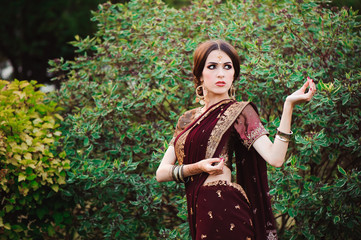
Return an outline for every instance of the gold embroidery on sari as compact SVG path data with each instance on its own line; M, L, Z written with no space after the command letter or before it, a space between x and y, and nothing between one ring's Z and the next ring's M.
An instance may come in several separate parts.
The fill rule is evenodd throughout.
M264 127L261 122L259 122L259 126L249 133L246 134L247 140L246 140L242 143L248 148L246 149L250 149L250 148L257 139L263 135L264 135L268 134L267 130Z
M277 240L278 238L276 230L273 230L269 231L268 229L267 233L268 231L267 240Z
M244 196L248 203L250 203L247 196L245 191L244 190L242 186L236 183L231 182L224 180L216 180L218 181L209 182L204 184L203 186L220 186L218 185L225 186L230 186L236 189Z
M174 142L176 137L173 137L169 143L169 146L174 146Z
M232 231L235 226L234 222L233 224L232 222L230 225L230 231Z
M201 118L197 120L197 123L196 123L190 128L180 136L175 144L175 153L179 164L183 164L183 160L185 156L184 152L184 148L185 142L190 131L196 126L205 118L215 109L219 107L221 105L227 103L227 101L221 101L221 102L212 107L212 109L209 109L206 114L204 114ZM200 110L201 110L201 108L197 108L189 111L193 111L191 117L186 120L189 120L188 123L183 124L182 129L184 129L202 114ZM184 115L188 113L187 111ZM233 100L228 100L231 101Z
M222 138L224 134L235 121L244 108L248 103L249 102L237 102L228 107L228 108L224 113L219 119L216 124L212 131L208 141L208 146L206 152L205 158L209 158L213 157L218 145Z

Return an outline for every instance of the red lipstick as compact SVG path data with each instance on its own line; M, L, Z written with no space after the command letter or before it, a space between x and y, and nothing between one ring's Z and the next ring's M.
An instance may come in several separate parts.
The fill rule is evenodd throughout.
M217 81L215 85L221 87L225 86L226 84L226 82L222 81Z

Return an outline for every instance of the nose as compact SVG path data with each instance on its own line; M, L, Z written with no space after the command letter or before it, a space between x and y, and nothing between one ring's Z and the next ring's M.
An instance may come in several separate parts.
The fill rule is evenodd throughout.
M221 68L220 68L217 73L217 77L219 78L223 78L225 75L224 74L224 70Z

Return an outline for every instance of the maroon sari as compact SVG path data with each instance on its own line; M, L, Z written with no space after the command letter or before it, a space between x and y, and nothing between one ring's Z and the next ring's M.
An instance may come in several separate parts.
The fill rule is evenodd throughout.
M227 149L228 159L235 155L237 170L237 183L230 183L222 181L205 186L204 183L208 176L208 172L192 176L186 184L186 191L189 223L192 239L236 239L260 239L277 239L273 214L271 208L267 176L267 171L265 162L251 146L255 140L254 135L262 135L265 131L263 127L257 127L255 131L250 132L246 130L253 124L260 124L259 118L254 105L244 102L236 102L232 100L224 100L212 106L199 116L196 111L192 110L185 113L178 122L174 143L178 164L191 164L207 158L218 157ZM251 113L245 115L242 111Z

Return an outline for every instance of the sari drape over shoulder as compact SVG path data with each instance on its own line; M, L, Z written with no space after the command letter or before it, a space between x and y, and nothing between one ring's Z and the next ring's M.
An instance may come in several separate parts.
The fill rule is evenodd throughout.
M211 187L222 188L225 193L229 194L231 200L227 201L227 197L221 196L219 190L217 196L223 199L222 206L233 205L241 210L239 217L240 221L244 222L245 214L249 213L249 222L244 231L252 230L253 234L247 233L249 237L243 239L277 239L274 216L272 212L268 184L266 162L251 146L257 138L267 133L260 121L256 107L250 102L238 102L227 99L219 102L208 108L202 115L199 108L191 110L182 115L178 122L174 136L170 144L174 145L177 161L181 164L188 164L195 163L203 159L224 156L230 161L235 157L237 170L237 183L228 183L220 182ZM199 197L207 201L208 189L203 186L209 174L204 172L197 175L191 176L189 181L185 185L186 191L189 225L192 239L220 239L235 235L230 235L241 228L231 222L226 234L222 229L216 229L218 234L204 234L199 232L206 224L201 224L200 216L209 215L209 218L214 219L204 207L200 206ZM219 199L209 196L208 200L214 202ZM231 215L219 216L220 219L227 218ZM245 196L241 194L244 188ZM236 204L237 200L241 204Z

